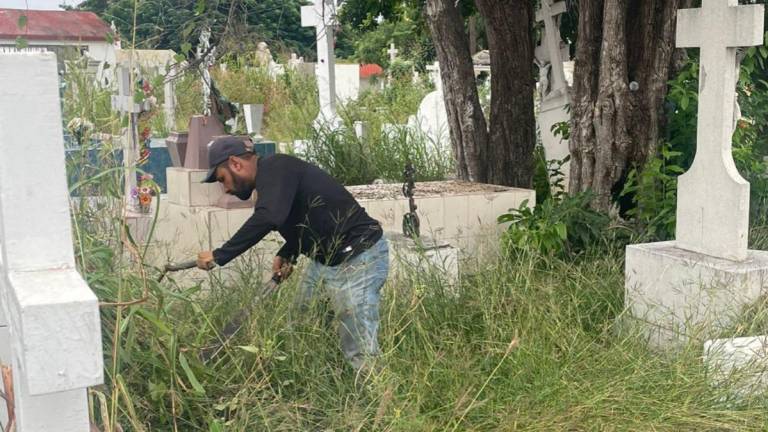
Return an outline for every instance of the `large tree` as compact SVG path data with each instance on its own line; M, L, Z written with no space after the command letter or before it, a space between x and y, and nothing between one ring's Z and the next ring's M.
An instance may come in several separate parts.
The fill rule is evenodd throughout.
M572 116L570 146L571 158L570 188L572 192L591 190L595 193L593 207L606 211L612 206L612 198L630 168L634 166L641 166L656 152L663 127L663 104L667 89L666 85L672 71L676 14L679 8L690 4L691 0L581 0L578 4L579 16L573 94L571 106Z
M533 34L534 8L531 0L476 0L477 7L484 20L491 59L491 82L490 137L487 181L496 184L531 188L534 170L533 153L536 141L536 132L533 97L535 85L533 70L534 47Z
M485 23L491 59L491 107L490 130L481 109L474 78L468 38L463 17L456 2L452 0L427 0L425 7L427 20L440 64L451 138L457 162L459 177L466 180L522 187L531 187L533 174L533 151L535 143L533 52L533 3L529 0L476 0L476 5Z
M488 133L487 124L479 100L477 88L474 82L474 75L467 34L464 29L464 20L453 0L426 0L425 6L427 22L434 41L440 68L450 132L459 178L477 182L487 182L488 142Z

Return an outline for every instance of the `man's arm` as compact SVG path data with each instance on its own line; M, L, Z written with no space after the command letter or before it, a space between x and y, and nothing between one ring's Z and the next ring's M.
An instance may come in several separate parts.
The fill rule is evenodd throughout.
M253 214L228 242L213 252L214 261L221 267L256 244L271 231L279 229L284 223L290 213L299 183L299 174L296 169L290 166L291 161L279 159L264 167L264 171L259 174L256 182L257 198L256 207Z

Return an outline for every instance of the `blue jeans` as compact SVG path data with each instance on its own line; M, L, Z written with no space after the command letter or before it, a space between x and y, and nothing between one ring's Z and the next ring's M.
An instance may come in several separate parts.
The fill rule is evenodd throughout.
M300 286L298 302L303 305L308 304L320 285L324 286L339 324L338 331L342 350L345 357L355 369L359 369L367 358L376 356L380 353L377 338L379 322L379 309L380 291L387 278L389 270L388 242L383 238L370 248L351 259L337 266L332 267L313 261L309 265Z

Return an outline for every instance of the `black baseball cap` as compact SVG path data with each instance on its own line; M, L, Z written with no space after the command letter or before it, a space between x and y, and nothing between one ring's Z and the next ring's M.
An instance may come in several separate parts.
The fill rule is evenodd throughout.
M232 136L223 136L215 139L208 144L208 150L209 170L206 177L202 183L213 183L217 181L216 176L216 170L219 165L227 160L231 156L240 156L245 154L252 153L252 149L246 144L243 138Z

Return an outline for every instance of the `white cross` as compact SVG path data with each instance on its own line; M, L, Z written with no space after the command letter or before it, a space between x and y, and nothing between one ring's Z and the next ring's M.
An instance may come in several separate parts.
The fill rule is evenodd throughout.
M303 27L315 27L316 31L317 63L316 75L319 94L320 110L316 123L321 124L333 123L336 119L335 76L334 35L334 30L336 14L336 8L333 0L314 0L312 5L301 7L301 22Z
M387 52L390 56L390 62L394 62L396 60L398 52L400 51L395 48L395 44L391 42L389 50Z
M700 47L700 72L696 155L691 169L679 178L676 237L678 247L725 259L744 260L747 256L748 215L749 209L749 185L738 173L732 157L732 143L736 47L759 45L763 43L764 9L762 5L738 6L737 0L703 0L702 8L678 10L676 47Z
M554 94L567 88L567 84L563 68L563 61L569 57L567 44L563 49L557 20L557 16L566 12L566 5L564 1L553 3L554 0L542 0L540 9L536 14L536 21L544 21L544 32L542 44L542 49L536 48L536 58L543 64L549 62L551 65L551 77L550 93Z
M56 55L52 53L0 54L0 194L0 363L12 367L16 430L27 432L57 431L70 432L89 430L87 387L103 383L103 358L98 301L76 270L70 214L70 198L67 187Z

